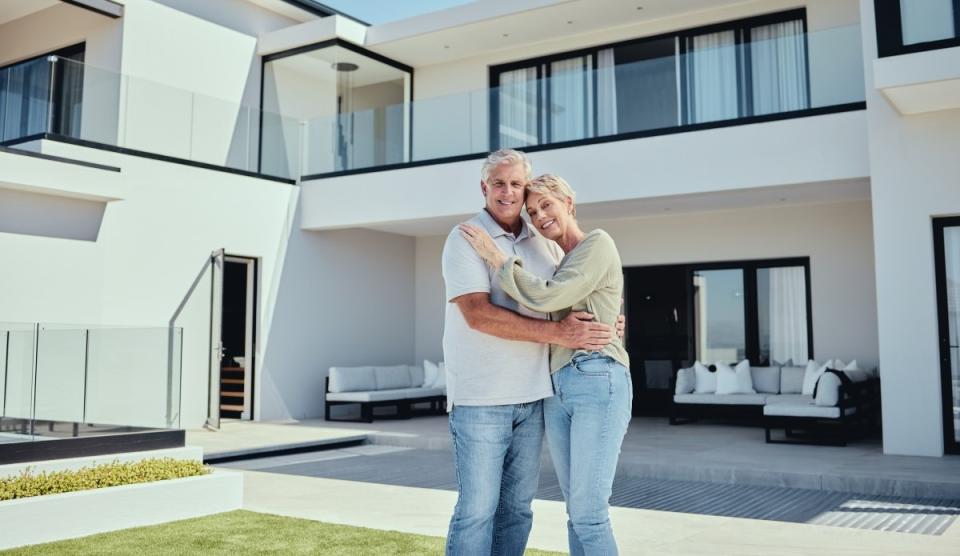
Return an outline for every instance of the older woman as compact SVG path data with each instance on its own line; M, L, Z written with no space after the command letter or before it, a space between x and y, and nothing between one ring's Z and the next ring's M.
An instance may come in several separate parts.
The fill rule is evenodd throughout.
M621 446L631 416L632 388L628 367L629 361L621 339L615 339L601 351L595 353L551 345L551 374L555 395L543 401L548 444L567 505L570 554L617 554L617 549L609 519L608 503ZM567 182L558 176L544 175L533 179L527 186L525 203L532 223L543 236L558 243L566 254L552 278L542 279L525 270L521 259L503 253L484 230L467 224L461 225L461 231L481 257L494 269L497 279L506 293L530 309L550 313L552 320L559 320L572 311L591 312L598 321L613 325L618 318L623 291L623 279L620 257L611 236L599 229L584 234L576 221L575 194Z

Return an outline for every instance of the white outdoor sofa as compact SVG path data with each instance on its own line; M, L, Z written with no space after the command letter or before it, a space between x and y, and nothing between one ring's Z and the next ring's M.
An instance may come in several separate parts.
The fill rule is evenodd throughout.
M802 393L806 367L774 366L770 367L751 367L750 372L755 393L751 394L694 393L695 378L693 368L679 370L674 381L674 397L669 422L674 425L712 417L736 418L764 425L766 443L807 443L845 445L855 432L864 432L873 424L879 409L879 379L870 372L861 370L851 371L828 370L817 379L815 395ZM772 431L784 429L785 439L774 438ZM711 372L716 372L715 366L710 365Z
M412 405L422 403L429 404L429 413L441 413L445 411L446 395L445 386L424 385L425 375L423 367L404 365L390 366L338 367L331 367L325 382L325 419L331 421L349 421L372 422L374 417L374 408L386 406L396 407L396 418L409 418L412 414ZM360 419L331 418L331 410L333 406L358 404L360 408Z

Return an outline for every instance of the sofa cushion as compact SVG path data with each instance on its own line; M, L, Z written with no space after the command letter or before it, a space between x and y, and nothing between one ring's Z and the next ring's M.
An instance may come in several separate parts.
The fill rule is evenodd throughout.
M834 360L828 360L821 365L814 360L809 360L805 369L802 386L801 394L813 395L817 381L824 372L829 368L836 368Z
M415 398L432 397L445 396L445 389L437 387L432 388L424 387L411 389L410 388L406 398Z
M420 397L418 396L411 396L411 390L422 390L422 388L396 388L391 390L374 390L366 392L342 392L327 394L327 400L334 402L381 402L397 400L404 400L410 397Z
M811 396L799 394L781 394L777 395L768 395L766 398L766 405L798 403L808 403L813 402L813 397Z
M753 388L751 371L748 360L742 360L734 369L724 363L718 362L716 366L717 385L716 390L716 395L737 394L755 394L756 390Z
M720 395L712 393L708 394L694 394L678 394L674 396L674 402L684 404L702 404L725 405L755 405L759 406L764 405L766 396L761 394L734 394Z
M840 415L840 408L835 406L831 407L825 406L818 406L811 402L803 404L796 403L770 404L763 407L763 414L766 416L809 417L826 418L838 418ZM855 408L847 408L847 415L855 413Z
M374 367L376 383L376 390L390 390L411 387L411 376L407 365L398 365L394 366Z
M423 362L425 374L423 385L428 387L432 385L436 382L439 370L438 364L426 359Z
M805 368L793 366L793 367L786 366L781 368L780 375L780 394L801 394Z
M698 361L694 362L695 380L695 388L694 392L698 394L711 394L716 391L717 381L717 377L715 372L711 372L708 368Z
M425 386L425 372L423 368L418 366L408 366L408 371L409 369L411 383L410 386L414 388L419 387Z
M367 391L376 390L376 379L373 367L331 367L329 370L329 392L346 392Z
M679 370L677 374L675 390L675 394L688 394L693 392L696 386L695 370L691 367L689 368L684 368Z
M780 390L781 370L779 366L773 366L771 367L751 367L750 372L751 370L753 388L759 393L779 394Z
M438 372L436 380L431 384L425 386L436 388L441 388L446 389L446 374L445 363L442 361L438 363Z
M839 402L840 388L843 382L839 372L831 372L824 372L818 380L815 388L814 401L815 405L822 406L837 406Z

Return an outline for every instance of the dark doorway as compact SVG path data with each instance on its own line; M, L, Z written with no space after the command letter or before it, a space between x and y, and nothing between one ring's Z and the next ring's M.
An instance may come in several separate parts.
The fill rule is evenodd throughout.
M675 370L687 365L690 355L692 338L689 325L687 270L684 266L625 268L625 308L628 325L626 346L631 358L631 370L634 386L634 415L665 415L672 400L671 383Z
M224 260L222 306L221 344L222 350L220 388L220 415L224 418L253 419L252 404L254 361L256 298L256 259L227 255Z
M935 261L938 307L942 386L944 438L944 449L946 453L960 454L960 217L934 219L934 230Z

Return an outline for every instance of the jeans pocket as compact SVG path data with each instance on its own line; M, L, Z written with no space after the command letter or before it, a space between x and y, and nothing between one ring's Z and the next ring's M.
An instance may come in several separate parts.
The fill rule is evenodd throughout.
M611 372L611 359L607 357L596 357L573 362L573 366L577 374L584 376L601 377L609 377Z

